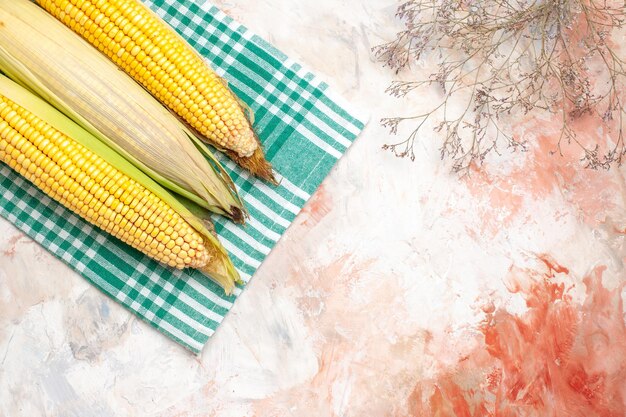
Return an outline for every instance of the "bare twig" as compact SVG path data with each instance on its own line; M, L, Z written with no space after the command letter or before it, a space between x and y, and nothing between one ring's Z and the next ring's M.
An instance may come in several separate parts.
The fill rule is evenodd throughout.
M626 76L626 63L616 50L610 39L612 30L623 27L626 10L624 1L592 0L408 0L399 6L397 16L405 22L405 29L392 41L374 48L375 55L387 66L399 73L429 53L438 60L437 69L427 80L393 82L386 92L399 98L425 87L436 86L443 92L443 101L424 114L383 119L382 124L396 134L401 123L413 123L414 129L403 142L384 146L399 156L414 159L414 146L421 128L437 114L442 118L435 125L435 130L443 134L441 157L453 159L453 171L463 172L473 164L482 162L489 152L498 152L503 144L514 150L525 150L527 144L516 137L505 121L515 114L525 114L536 111L547 111L561 115L561 132L555 151L561 152L564 142L581 147L583 162L590 168L609 168L614 164L621 164L626 154L626 144L624 140L624 91ZM615 131L610 144L586 144L577 137L574 121L584 117L596 117ZM459 114L452 112L450 103L464 103ZM608 79L606 84L594 81Z

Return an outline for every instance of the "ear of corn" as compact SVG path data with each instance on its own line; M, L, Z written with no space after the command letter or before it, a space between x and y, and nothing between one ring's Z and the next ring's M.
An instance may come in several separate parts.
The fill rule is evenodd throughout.
M0 74L0 159L29 180L49 196L88 221L156 260L176 268L197 268L206 273L230 293L238 276L225 250L211 232L175 198L118 154L45 102Z
M194 134L127 75L120 71L107 59L36 5L27 0L1 1L0 9L0 69L15 80L36 92L94 135L108 144L164 186L215 212L229 216L237 221L243 221L243 205L228 175L210 152L211 162L207 161L190 139Z
M42 7L101 51L180 117L190 127L208 142L229 155L240 165L261 178L275 182L271 166L265 158L263 151L239 102L227 85L204 61L188 43L156 15L138 0L36 0Z

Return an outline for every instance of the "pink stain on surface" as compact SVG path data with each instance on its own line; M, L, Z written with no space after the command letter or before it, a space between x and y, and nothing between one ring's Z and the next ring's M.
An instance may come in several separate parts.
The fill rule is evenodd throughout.
M510 292L524 299L527 310L521 313L513 313L502 307L484 309L485 317L478 329L478 346L459 361L454 368L441 371L433 380L419 382L408 400L412 416L469 417L573 416L580 417L623 417L626 413L626 329L622 297L623 284L614 290L607 289L602 282L604 267L595 268L584 280L585 294L582 300L576 301L574 296L568 269L543 256L544 271L514 270L507 282Z
M302 224L310 226L316 225L318 223L332 210L332 195L328 192L323 183L317 190L302 210L304 220L303 220Z
M612 212L615 208L624 206L621 197L623 190L623 176L618 168L610 171L586 169L581 166L579 149L572 145L562 145L563 156L558 153L558 132L554 130L554 123L535 120L527 122L525 128L530 140L535 141L535 146L531 149L528 162L512 172L510 180L520 189L538 199L543 198L556 191L562 195L566 202L570 203L582 213L586 222L604 221L603 217ZM577 123L578 138L589 146L600 140L601 136L597 131L598 124L581 120Z
M314 416L389 416L389 410L401 407L410 392L410 383L403 384L406 389L388 390L400 381L411 381L418 372L419 363L407 363L406 355L420 355L424 345L422 333L416 334L415 328L404 320L407 314L401 303L402 291L395 279L371 272L376 262L368 259L362 260L353 255L343 255L326 265L306 272L301 271L290 276L287 285L302 285L300 292L308 295L299 297L298 304L303 316L303 321L317 355L317 369L308 379L255 402L253 406L253 416L284 416L293 415L305 417ZM297 277L304 273L310 278L305 281Z
M480 221L479 229L483 233L487 232L493 236L504 227L509 226L522 209L522 205L524 198L524 193L520 191L514 183L505 177L490 174L488 169L479 168L475 168L470 177L466 177L466 184L467 188L477 203L475 207Z
M622 197L626 189L624 177L620 169L616 168L610 171L588 169L584 168L573 145L562 145L563 155L557 153L558 134L553 121L545 121L534 119L525 121L519 126L520 136L529 142L529 152L516 154L519 164L499 167L488 164L474 169L465 180L465 184L476 204L475 208L479 222L476 226L478 230L489 235L494 235L504 228L511 226L513 221L529 215L523 204L528 205L545 201L550 198L576 210L584 222L592 226L603 224L608 218L622 219L625 205ZM590 143L594 140L598 140L597 123L585 123L581 120L579 124L579 136L581 141Z
M12 259L16 252L19 241L25 237L24 235L20 233L13 236L8 240L8 245L7 249L3 250L2 253L5 256ZM31 243L31 241L26 239L25 238L25 243Z

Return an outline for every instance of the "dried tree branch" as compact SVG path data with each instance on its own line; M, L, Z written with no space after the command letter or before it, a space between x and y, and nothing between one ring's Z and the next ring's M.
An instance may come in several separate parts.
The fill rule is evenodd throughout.
M623 27L626 11L626 2L603 0L408 0L399 6L397 15L406 25L393 41L373 48L378 59L398 73L429 54L437 59L437 69L426 80L394 81L386 91L390 94L400 98L426 87L438 87L443 93L442 101L424 114L383 119L381 123L396 135L400 123L412 124L414 129L403 142L384 146L399 156L414 159L414 146L420 131L429 119L439 117L434 130L442 133L441 157L453 159L453 171L464 172L473 164L482 163L489 152L498 152L502 145L515 150L524 150L528 144L516 137L506 122L513 115L545 110L561 116L561 131L556 151L561 152L564 142L581 147L583 162L590 168L608 168L623 161L626 154L626 144L624 140L624 91L626 76L626 63L610 40L613 30ZM596 117L614 131L609 144L597 143L590 145L577 136L574 121L584 117ZM451 103L465 103L459 114L453 114Z

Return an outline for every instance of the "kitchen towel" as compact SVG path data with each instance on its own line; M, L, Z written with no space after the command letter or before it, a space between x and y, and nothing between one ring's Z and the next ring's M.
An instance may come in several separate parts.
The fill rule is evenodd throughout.
M263 143L267 157L279 173L280 185L273 187L251 177L225 158L220 160L232 176L250 213L250 219L244 228L216 217L216 230L244 281L248 281L312 194L364 127L365 119L354 112L329 90L328 85L212 5L195 0L150 0L145 3L171 25L196 48L229 83L234 92L254 110L255 128ZM232 296L225 296L221 288L196 271L172 271L89 224L49 198L7 166L0 162L0 214L81 274L94 285L166 335L195 353L199 353L231 308L241 290L237 289Z

